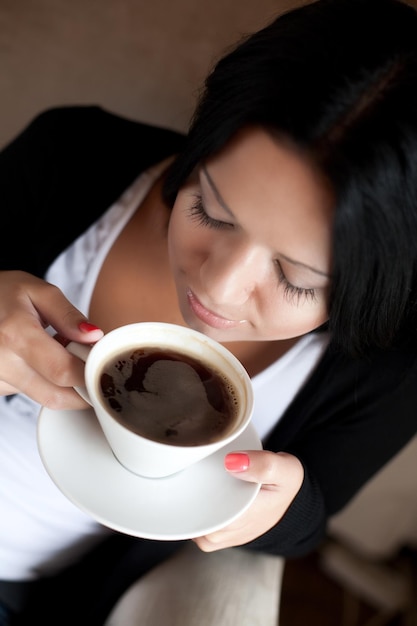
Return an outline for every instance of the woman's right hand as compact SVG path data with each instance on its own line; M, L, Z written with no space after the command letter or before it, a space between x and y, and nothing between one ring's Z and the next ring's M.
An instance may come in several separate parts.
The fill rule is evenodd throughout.
M90 324L84 315L70 303L58 288L34 276L22 271L1 271L0 276L0 395L7 395L21 392L50 409L69 409L86 408L86 404L72 387L83 384L84 363L70 354L65 347L45 330L50 325L55 334L68 340L89 344L96 342L104 334L101 330Z

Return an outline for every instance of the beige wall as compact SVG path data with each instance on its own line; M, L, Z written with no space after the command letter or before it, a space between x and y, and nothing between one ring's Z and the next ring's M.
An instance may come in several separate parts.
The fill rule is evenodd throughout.
M0 0L0 87L1 99L0 146L4 145L34 114L51 105L73 103L97 103L133 118L166 125L176 129L186 129L195 101L196 92L207 71L220 53L246 33L257 29L286 9L306 3L299 0Z

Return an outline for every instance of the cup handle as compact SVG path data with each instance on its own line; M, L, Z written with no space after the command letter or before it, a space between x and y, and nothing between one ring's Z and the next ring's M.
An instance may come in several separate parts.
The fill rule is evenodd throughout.
M71 342L65 347L69 352L75 356L86 362L88 356L91 350L91 346L75 342ZM77 392L86 402L92 406L92 403L90 399L86 387L81 387L75 386L74 388Z

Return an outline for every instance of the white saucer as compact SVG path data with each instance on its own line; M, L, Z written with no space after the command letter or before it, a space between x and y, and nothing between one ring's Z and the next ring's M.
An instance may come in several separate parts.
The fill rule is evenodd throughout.
M54 411L43 408L39 416L38 427L38 446L43 463L50 476L62 493L76 505L104 525L132 536L161 540L180 540L201 536L219 529L237 518L250 506L260 489L260 485L239 480L226 472L223 466L224 455L230 451L239 450L262 449L262 445L254 428L251 424L239 438L218 452L183 471L167 478L147 479L128 472L115 458L106 441L93 410L75 411Z

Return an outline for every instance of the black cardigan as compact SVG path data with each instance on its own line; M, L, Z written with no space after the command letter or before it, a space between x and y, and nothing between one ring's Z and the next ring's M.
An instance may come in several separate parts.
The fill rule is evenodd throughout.
M417 431L417 371L416 356L412 350L370 354L367 359L353 360L329 348L310 377L264 444L268 450L292 452L300 458L305 468L305 479L299 493L279 524L246 547L286 556L296 556L312 550L322 539L327 518L341 509L366 481L403 447ZM177 133L127 120L94 106L53 108L38 117L0 153L0 190L3 236L0 252L0 268L24 270L42 277L53 259L109 207L142 170L183 149L184 137Z

